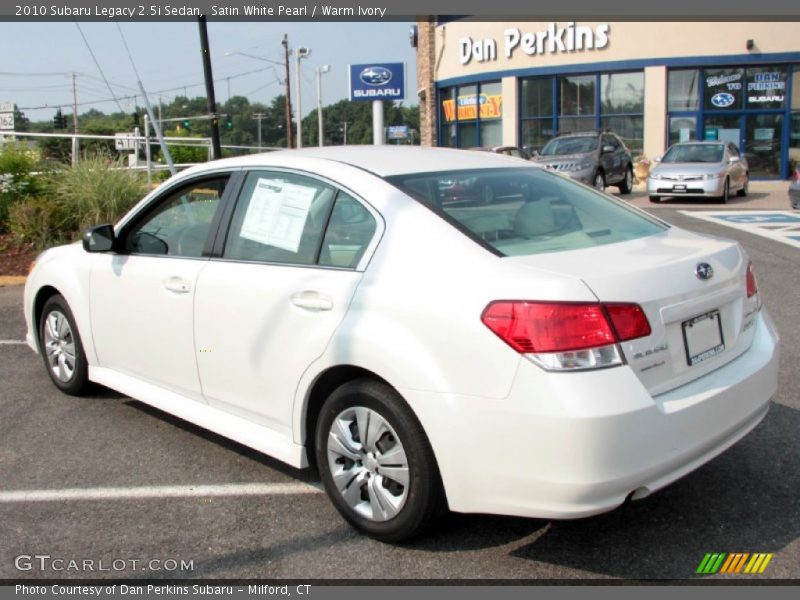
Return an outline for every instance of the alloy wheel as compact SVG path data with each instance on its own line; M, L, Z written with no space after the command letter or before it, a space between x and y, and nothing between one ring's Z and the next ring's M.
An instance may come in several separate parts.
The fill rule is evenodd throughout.
M75 339L67 317L60 310L53 310L46 316L44 332L45 352L48 365L55 378L62 383L67 383L73 378L76 366L76 352Z

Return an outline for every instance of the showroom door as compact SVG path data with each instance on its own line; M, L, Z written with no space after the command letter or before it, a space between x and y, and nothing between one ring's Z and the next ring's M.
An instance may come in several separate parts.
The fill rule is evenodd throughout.
M781 159L783 147L783 138L782 133L784 121L784 114L752 114L744 117L745 125L744 131L745 137L743 151L748 161L751 176L757 178L775 178L781 176Z

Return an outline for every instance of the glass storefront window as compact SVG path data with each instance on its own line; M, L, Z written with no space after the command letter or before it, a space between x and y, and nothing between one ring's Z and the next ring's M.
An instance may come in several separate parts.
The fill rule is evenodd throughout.
M745 119L746 123L745 129L746 133L744 153L748 161L751 177L776 177L780 175L780 169L782 146L782 129L784 121L784 116L779 114L764 114L760 115L747 115Z
M440 90L441 110L441 120L439 145L445 147L454 147L456 143L455 103L456 88L452 87Z
M697 69L688 69L684 70L671 70L668 74L668 111L692 111L697 110L699 103L699 93L700 71Z
M800 166L800 113L792 113L790 125L789 154L789 173L791 174L797 166Z
M704 74L704 110L734 110L741 109L743 105L744 89L744 70L740 68L720 68L716 69L705 69Z
M785 67L763 67L748 68L746 73L747 77L746 99L748 108L753 109L784 108L787 88L787 71Z
M544 146L555 134L553 130L553 121L550 117L549 118L533 119L523 121L521 131L520 143L523 148L530 153L535 152L539 153Z
M689 141L697 139L697 118L694 116L687 116L685 117L671 117L669 121L669 136L668 145L672 145L679 142Z
M737 116L706 116L704 122L705 140L716 141L732 142L741 150L740 144L741 142L740 118Z
M595 115L595 88L596 78L593 74L584 76L567 76L559 78L559 85L560 107L559 114L563 116L584 115Z
M440 125L440 146L470 148L480 145L500 145L502 141L502 90L500 82L483 83L443 89L440 92L442 121Z
M643 116L616 116L602 117L601 122L602 128L611 130L619 136L634 156L641 154L643 150L643 141L644 121Z
M565 134L570 132L587 131L593 130L597 128L595 116L591 116L589 117L562 117L558 118L558 134Z
M553 100L552 77L547 78L529 79L521 79L521 104L520 113L522 118L537 117L548 117L553 115Z
M601 113L606 115L610 114L631 113L642 113L644 106L644 73L640 71L631 73L613 73L601 75Z

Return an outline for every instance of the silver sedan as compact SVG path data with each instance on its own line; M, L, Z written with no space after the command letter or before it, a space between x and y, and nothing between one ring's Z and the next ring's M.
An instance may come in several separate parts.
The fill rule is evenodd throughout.
M647 181L648 194L651 202L658 202L662 197L693 196L711 197L726 203L730 194L735 192L740 196L747 196L749 181L749 168L745 158L734 144L727 142L698 142L680 142L670 147L661 160L649 173Z

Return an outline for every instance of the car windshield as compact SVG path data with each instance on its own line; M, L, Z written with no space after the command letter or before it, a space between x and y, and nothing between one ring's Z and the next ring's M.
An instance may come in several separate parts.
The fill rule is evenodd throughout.
M599 137L594 135L590 136L575 136L559 138L555 138L546 144L541 153L542 156L555 156L586 153L591 152L597 149Z
M667 225L617 200L576 183L564 176L534 167L487 169L408 174L388 177L387 181L422 203L472 239L500 256L518 256L579 249L626 241L656 234L666 229Z
M724 144L679 144L670 148L661 161L664 163L718 163L722 161L724 150Z

